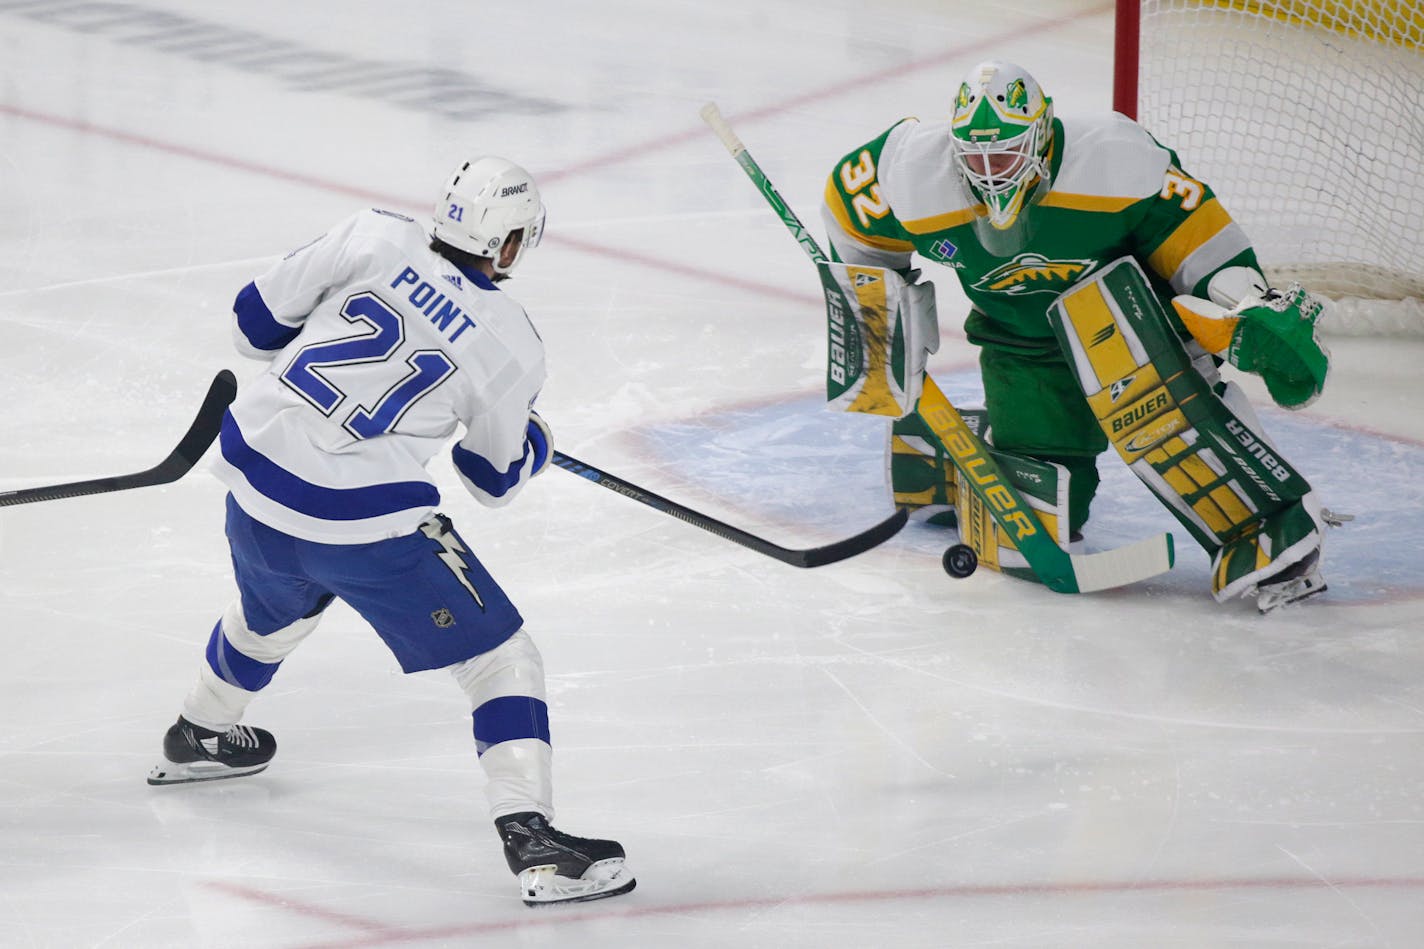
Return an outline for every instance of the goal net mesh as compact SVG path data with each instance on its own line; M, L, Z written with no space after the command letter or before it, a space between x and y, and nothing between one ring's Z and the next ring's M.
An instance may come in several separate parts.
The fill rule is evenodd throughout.
M1161 141L1176 150L1187 172L1208 182L1253 240L1262 265L1275 286L1294 280L1338 302L1325 329L1335 333L1424 335L1424 8L1415 0L1297 0L1277 3L1242 0L1143 0L1140 10L1138 120Z

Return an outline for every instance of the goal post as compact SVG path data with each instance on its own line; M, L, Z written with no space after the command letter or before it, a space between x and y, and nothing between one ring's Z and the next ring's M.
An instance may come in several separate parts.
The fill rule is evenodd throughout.
M1424 335L1424 7L1416 0L1117 0L1113 108L1136 118L1158 139L1176 151L1187 171L1207 181L1253 240L1262 266L1275 285L1295 280L1338 303L1325 330L1342 335Z

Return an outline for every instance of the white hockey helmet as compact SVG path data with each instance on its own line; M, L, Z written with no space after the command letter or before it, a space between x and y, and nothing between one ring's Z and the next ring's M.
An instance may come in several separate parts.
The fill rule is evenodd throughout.
M526 249L537 246L542 236L545 214L539 191L532 177L521 167L503 158L486 156L462 162L451 174L433 211L433 236L440 241L476 256L491 258L496 274L506 274L517 264ZM516 235L521 238L513 259L507 265L501 266L501 251Z
M1053 130L1053 103L1027 71L1013 62L990 61L976 65L966 76L956 95L951 130L955 165L975 196L985 203L988 222L995 230L1006 230L1013 226L1022 211L1046 192L1051 177L1049 159Z

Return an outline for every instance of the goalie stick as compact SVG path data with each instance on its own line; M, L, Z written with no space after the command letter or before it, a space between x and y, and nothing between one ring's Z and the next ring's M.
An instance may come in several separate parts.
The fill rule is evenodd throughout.
M163 461L151 468L137 473L48 486L21 489L0 492L0 507L111 492L170 483L185 475L202 456L218 435L225 410L235 397L237 389L236 378L230 370L221 370L213 379L194 420L178 444Z
M850 558L877 546L896 534L906 524L908 512L902 508L880 523L852 537L824 546L806 549L797 549L782 547L711 517L681 505L558 451L553 451L552 461L561 468L610 490L690 524L789 565L802 568L818 567Z
M963 483L982 501L996 523L1012 538L1034 573L1051 590L1061 593L1085 593L1120 586L1146 579L1170 569L1175 559L1171 534L1163 533L1123 547L1097 553L1079 554L1066 552L1049 537L1030 508L931 377L925 373L922 393L916 409L949 453ZM811 260L818 265L830 260L785 201L713 103L706 103L699 113L770 205Z

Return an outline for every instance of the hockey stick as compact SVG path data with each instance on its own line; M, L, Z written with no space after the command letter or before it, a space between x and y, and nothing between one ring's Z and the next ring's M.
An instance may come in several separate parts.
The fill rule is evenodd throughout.
M178 444L163 461L151 468L137 473L63 484L0 492L0 506L6 506L82 496L164 484L175 481L188 472L201 457L217 436L225 410L235 397L237 388L235 376L229 370L221 370L213 379L194 420Z
M1124 585L1170 570L1174 557L1171 535L1164 533L1128 546L1093 554L1074 554L1064 551L1046 532L1030 508L928 373L924 374L921 397L915 411L928 424L953 461L961 480L980 499L993 519L1013 541L1037 577L1050 589L1062 593L1083 593ZM818 265L830 260L781 196L713 103L707 103L699 113L762 194L809 257Z
M551 459L559 467L617 493L762 554L795 567L814 568L844 560L869 550L894 536L906 523L909 512L900 508L887 519L852 537L824 546L806 549L793 549L780 546L674 502L556 450Z

